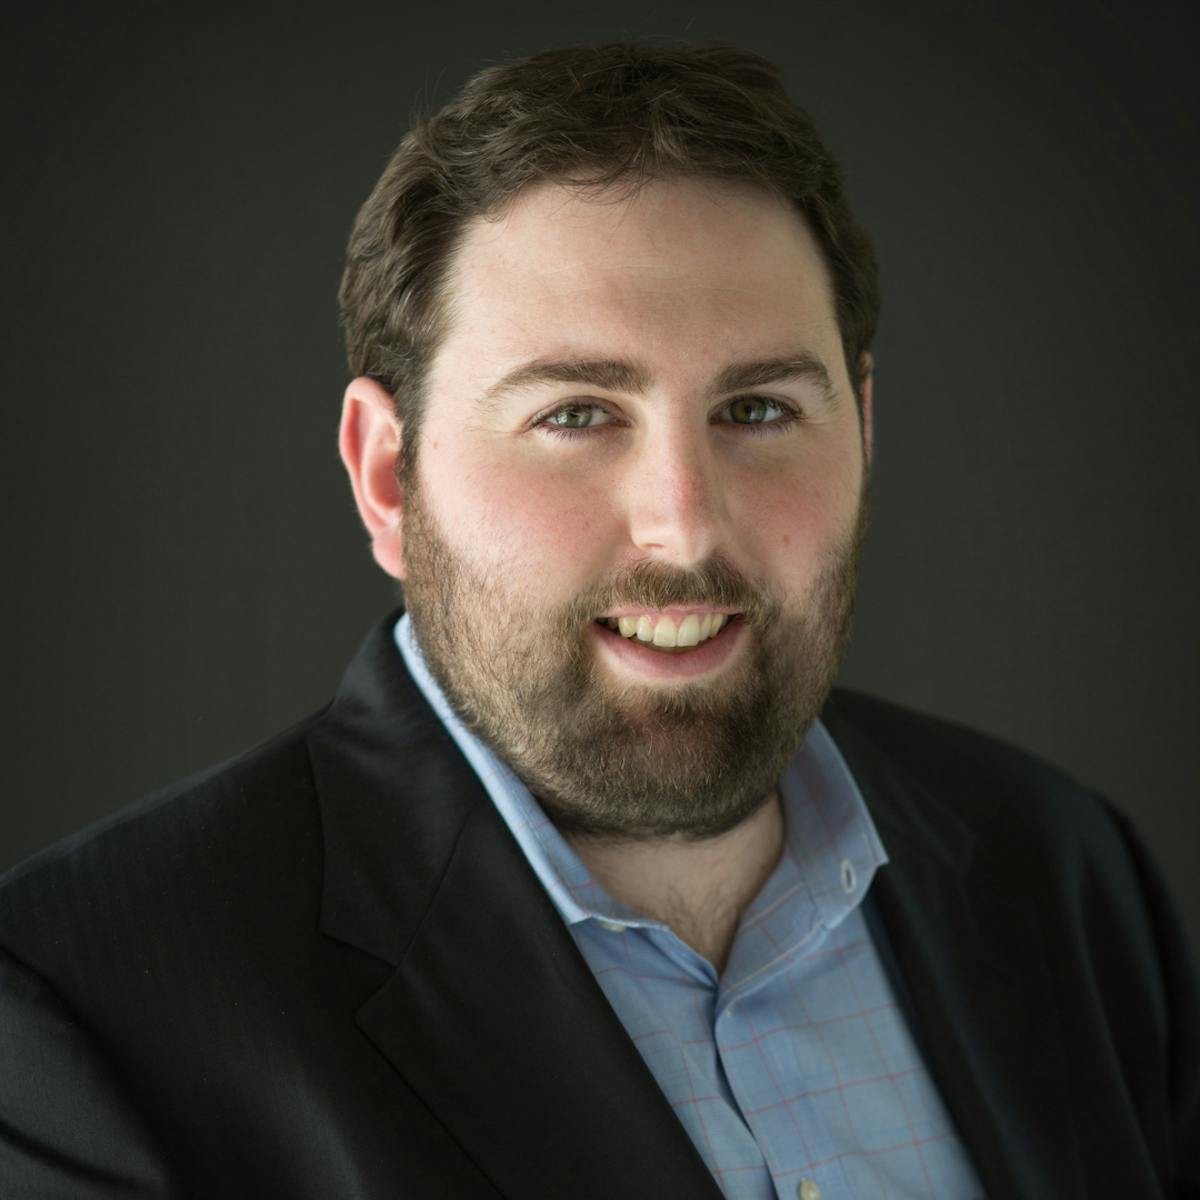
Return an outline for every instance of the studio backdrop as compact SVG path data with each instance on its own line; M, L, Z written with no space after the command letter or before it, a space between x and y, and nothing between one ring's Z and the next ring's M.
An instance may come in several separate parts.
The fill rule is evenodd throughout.
M1157 856L1199 942L1200 572L1195 548L1200 359L1196 330L1200 145L1185 4L915 2L448 6L349 2L335 5L251 4L232 8L47 3L6 17L4 333L6 573L3 632L8 685L1 867L169 781L249 746L324 703L365 630L393 604L393 587L372 563L334 447L345 372L334 300L350 223L416 108L436 106L482 65L550 46L625 38L733 41L773 58L848 170L851 198L880 250L884 302L877 358L872 515L845 683L1000 735L1053 761L1124 808Z

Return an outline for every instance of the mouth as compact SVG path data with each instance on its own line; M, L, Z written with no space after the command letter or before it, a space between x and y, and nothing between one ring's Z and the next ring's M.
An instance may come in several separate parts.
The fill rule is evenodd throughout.
M720 635L729 623L742 615L737 612L713 609L676 609L660 611L630 611L599 617L596 621L600 626L630 641L634 641L658 651L678 654L687 653Z
M597 639L602 656L611 667L623 675L634 675L643 680L667 682L694 678L716 672L733 660L749 633L742 613L707 610L678 613L648 612L607 615L594 620L591 627Z

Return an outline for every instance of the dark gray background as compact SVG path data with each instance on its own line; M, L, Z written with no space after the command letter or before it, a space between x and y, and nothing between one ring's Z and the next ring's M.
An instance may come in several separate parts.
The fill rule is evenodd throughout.
M325 702L364 631L392 602L392 587L371 563L334 447L344 374L334 300L349 223L420 100L441 100L482 64L551 45L629 35L730 39L774 57L849 169L853 198L882 251L885 306L878 355L874 516L846 682L1013 739L1105 792L1130 813L1160 861L1195 934L1200 930L1197 671L1200 574L1192 544L1197 433L1198 136L1185 5L912 3L562 6L251 5L235 15L146 6L42 7L5 32L6 137L4 489L8 551L3 613L8 689L1 867L152 788L249 745Z

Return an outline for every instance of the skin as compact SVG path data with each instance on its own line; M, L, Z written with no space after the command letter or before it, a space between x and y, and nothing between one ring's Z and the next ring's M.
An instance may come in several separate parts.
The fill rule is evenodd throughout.
M844 649L865 515L871 443L871 385L868 373L860 419L845 366L827 269L803 220L780 199L749 185L674 179L600 197L548 183L528 189L500 216L471 223L457 253L449 286L453 320L431 368L421 444L406 490L396 469L401 435L390 396L369 379L352 380L345 395L339 446L377 562L399 581L428 663L457 710L513 766L607 891L637 910L660 919L721 968L742 912L779 860L784 822L773 784L820 709ZM591 619L614 608L723 603L745 613L740 639L718 668L693 680L653 678L603 652ZM542 382L480 404L490 388L521 364L547 359L629 360L643 367L644 381ZM718 374L733 363L798 355L825 368L827 387L807 375L723 395L713 390ZM588 430L570 441L552 431L565 425Z

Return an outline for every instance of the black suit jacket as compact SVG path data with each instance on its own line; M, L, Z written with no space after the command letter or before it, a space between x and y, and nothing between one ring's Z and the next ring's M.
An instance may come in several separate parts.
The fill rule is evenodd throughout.
M394 614L369 636L329 708L236 760L186 781L49 850L6 877L0 901L0 1195L15 1197L270 1197L372 1200L423 1197L717 1198L720 1194L483 789L406 672L390 636ZM1148 1197L1199 1192L1197 999L1178 924L1128 824L1102 801L1033 759L983 736L848 692L835 692L822 716L862 788L891 860L873 882L871 918L929 1066L991 1198Z

